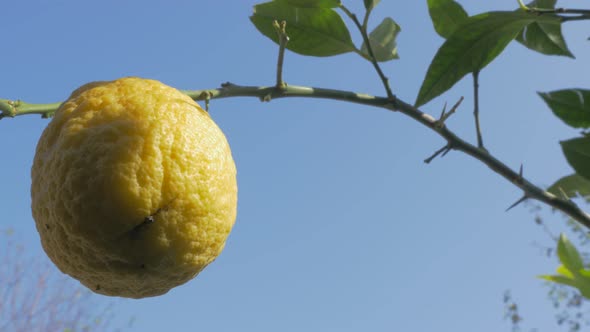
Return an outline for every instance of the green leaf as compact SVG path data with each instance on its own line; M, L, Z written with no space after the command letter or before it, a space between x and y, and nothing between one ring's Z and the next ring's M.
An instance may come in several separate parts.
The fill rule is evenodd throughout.
M323 57L356 51L348 30L342 19L333 9L316 7L297 7L289 4L285 1L269 2L254 6L254 12L250 19L259 31L278 44L278 37L273 25L274 20L287 22L286 32L290 39L286 47L292 51L304 55Z
M540 278L549 281L568 286L578 289L585 298L590 299L590 280L585 278L576 279L572 279L564 276L558 275L542 275L538 277Z
M561 234L558 242L557 251L558 256L562 264L575 275L576 275L578 271L584 268L583 261L578 251L575 247L567 238L564 234Z
M516 38L517 41L530 49L546 55L560 55L574 58L573 54L569 51L561 30L561 24L547 24L534 22L526 26L521 30ZM526 6L530 7L549 9L555 8L556 0L536 0L538 1L533 1ZM516 10L522 12L522 9Z
M526 25L535 22L541 22L549 24L560 24L559 18L549 15L538 15L521 12L489 12L467 18L464 23L457 28L440 48L431 63L414 105L419 106L424 104L448 90L463 77L469 73L481 70L501 53L506 47Z
M582 269L580 270L579 271L579 275L586 279L590 282L590 270L586 269Z
M436 32L442 37L446 39L468 18L468 15L461 5L455 1L451 0L428 0L429 13Z
M576 173L588 180L590 180L590 137L582 137L560 142L564 154L568 162L574 169Z
M400 58L397 52L396 38L401 29L399 25L391 18L385 18L369 35L369 41L370 41L372 50L376 59L380 62L387 61ZM361 48L361 52L365 58L370 59L368 52L367 46L364 42Z
M575 280L563 276L557 275L540 275L539 278L553 282L577 288L577 284L576 284Z
M367 11L370 11L377 6L377 4L381 1L379 0L364 0L364 4Z
M583 177L577 174L573 174L560 179L548 188L547 191L561 198L565 194L569 198L577 196L588 198L590 195L590 181Z
M580 89L565 89L546 93L538 92L539 96L544 100L556 116L570 126L577 128L590 128L590 90Z
M564 276L568 278L573 279L575 278L574 273L562 264L563 265L559 265L556 271L559 275Z
M341 5L341 0L275 0L275 2L281 2L286 3L292 6L302 8L335 8Z

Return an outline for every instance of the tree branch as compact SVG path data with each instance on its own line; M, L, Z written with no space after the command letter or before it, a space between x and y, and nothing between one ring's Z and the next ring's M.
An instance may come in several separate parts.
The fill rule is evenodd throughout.
M578 21L585 20L590 20L590 14L582 14L584 15L572 16L560 16L562 22Z
M526 6L522 0L518 0L520 8L525 11L532 13L541 14L555 14L560 18L562 22L575 21L586 20L590 20L590 10L586 9L578 9L556 8L544 8L530 7Z
M201 100L237 97L256 97L263 101L269 101L273 99L293 97L329 99L377 107L392 111L398 111L411 118L433 131L447 141L447 146L454 150L460 151L480 161L486 165L493 171L506 179L524 192L525 197L537 200L568 215L590 229L590 216L579 208L573 201L558 197L533 184L523 177L521 173L513 170L486 151L477 147L460 138L445 125L430 115L401 100L375 96L347 91L310 87L289 85L280 90L273 86L266 87L254 86L241 86L230 83L224 83L220 89L182 91L195 100ZM4 113L3 105L15 105L9 111L10 116L16 116L28 114L40 114L48 116L52 115L61 103L47 104L38 104L17 103L1 99L0 110Z

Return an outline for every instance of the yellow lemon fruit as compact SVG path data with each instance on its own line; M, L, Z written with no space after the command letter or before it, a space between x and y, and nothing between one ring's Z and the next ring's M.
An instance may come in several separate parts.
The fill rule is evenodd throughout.
M161 295L193 278L220 254L236 218L237 198L236 169L226 138L207 113L190 98L177 90L154 80L129 77L109 82L95 82L79 87L60 107L39 140L32 168L32 211L44 250L61 271L77 279L91 290L104 295L138 298Z

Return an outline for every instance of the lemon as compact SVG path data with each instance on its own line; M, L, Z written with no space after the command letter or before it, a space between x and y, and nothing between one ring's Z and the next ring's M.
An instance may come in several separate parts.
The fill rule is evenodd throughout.
M32 168L32 211L44 250L59 269L95 292L105 295L138 298L161 295L193 278L220 254L235 220L237 204L236 169L227 140L210 116L190 98L175 89L153 80L129 77L107 82L95 82L79 87L60 107L39 140Z

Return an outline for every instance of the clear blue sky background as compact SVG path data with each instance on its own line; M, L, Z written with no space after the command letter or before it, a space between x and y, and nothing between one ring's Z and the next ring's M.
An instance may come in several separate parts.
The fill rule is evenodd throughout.
M551 245L551 241L533 221L533 214L524 206L505 214L504 210L523 194L483 165L455 151L427 166L422 161L445 143L440 138L403 115L335 101L285 99L263 104L253 97L212 101L210 113L228 137L238 167L239 205L236 225L221 256L194 280L159 297L140 300L116 299L95 295L90 298L98 304L113 302L117 319L123 326L130 316L136 320L130 331L475 331L486 332L509 331L509 324L503 320L502 293L512 288L528 326L542 327L541 331L555 331L554 312L546 296L548 288L535 275L552 272L558 261L544 257L534 243ZM226 81L247 85L273 85L277 47L254 29L248 18L256 1L121 1L25 0L4 2L0 24L2 39L0 97L35 102L63 101L73 89L86 82L136 76L156 79L181 89L215 88ZM534 92L570 87L589 87L587 60L590 55L587 23L569 23L564 31L577 60L542 56L514 43L481 74L481 102L484 139L489 150L515 169L523 162L526 176L539 185L547 185L572 171L561 154L558 140L578 135L553 116ZM1 228L13 227L30 254L45 259L30 211L30 170L36 142L49 120L30 116L0 120L0 139L3 151L0 172ZM400 99L413 103L431 58L442 42L431 26L425 1L381 1L371 26L390 15L403 27L398 41L401 60L382 65ZM369 63L352 54L328 58L313 58L287 53L285 76L287 83L337 88L382 95L383 88ZM445 102L454 103L461 95L467 98L448 126L473 142L471 80L465 79L448 93L425 106L424 110L437 115ZM469 13L516 8L516 0L462 2ZM556 233L563 229L564 219L546 212L546 221ZM362 0L342 0L355 11L361 14ZM575 1L560 1L562 6L581 5Z

